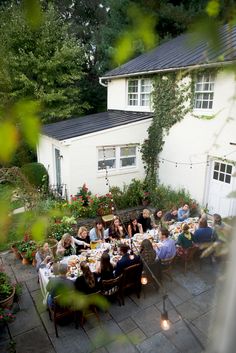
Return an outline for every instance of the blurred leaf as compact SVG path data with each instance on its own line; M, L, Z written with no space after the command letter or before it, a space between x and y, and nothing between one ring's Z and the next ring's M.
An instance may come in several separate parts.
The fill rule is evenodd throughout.
M206 7L206 12L210 17L214 17L218 16L220 8L220 4L218 0L213 0L209 1Z
M15 105L14 110L15 115L20 121L21 125L22 133L25 138L26 142L32 147L35 147L37 143L39 138L40 126L40 121L38 117L38 114L40 110L40 107L39 102L35 101L20 101Z
M10 197L7 201L7 199L1 199L0 202L0 227L1 231L0 240L0 244L5 242L7 237L7 233L10 223L11 218L10 217L9 215L10 211ZM5 196L7 197L6 194Z
M113 59L115 63L119 65L123 63L132 57L137 50L136 46L140 46L141 51L149 50L155 46L157 41L157 36L155 32L156 18L149 14L145 14L139 7L135 5L131 5L128 10L128 16L130 19L132 24L120 37L117 42L116 48Z
M227 196L229 198L235 198L236 196L236 191L234 191L230 192Z
M42 19L42 14L41 10L40 1L38 0L23 0L22 7L23 5L23 9L25 16L25 17L28 23L31 27L32 29L36 29L40 26Z
M205 16L206 17L201 17L199 20L192 24L190 28L190 33L189 37L188 44L191 47L195 47L198 45L202 44L204 42L208 42L209 47L210 51L211 49L215 51L216 53L221 47L221 43L220 39L219 32L220 25L217 20L211 17Z
M32 238L36 241L40 241L44 239L46 234L48 223L48 219L45 217L39 217L32 226L31 230Z
M5 163L10 162L17 148L18 144L18 134L17 129L12 123L7 121L2 121L4 122L0 122L0 161L1 163Z

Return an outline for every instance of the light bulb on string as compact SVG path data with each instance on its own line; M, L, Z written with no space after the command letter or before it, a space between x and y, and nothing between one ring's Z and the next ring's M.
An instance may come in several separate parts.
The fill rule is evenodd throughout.
M142 274L141 279L141 283L142 285L146 285L148 283L148 279L146 275L144 274Z
M178 164L177 166L177 162L176 161L175 167L177 168Z
M161 316L161 328L165 331L169 330L170 328L170 322L168 318L168 314L166 311L162 313Z
M190 169L192 169L192 162L190 165Z

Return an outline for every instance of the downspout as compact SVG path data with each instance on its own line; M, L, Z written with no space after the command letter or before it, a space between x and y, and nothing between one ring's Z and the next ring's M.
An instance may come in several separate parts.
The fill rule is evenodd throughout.
M99 84L103 86L104 87L108 87L108 84L106 79L106 83L105 83L101 81L105 78L99 77Z

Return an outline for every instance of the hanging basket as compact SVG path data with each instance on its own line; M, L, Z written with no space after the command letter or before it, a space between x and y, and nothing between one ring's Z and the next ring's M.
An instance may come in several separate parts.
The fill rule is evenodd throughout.
M7 298L2 300L0 300L0 307L3 308L11 308L13 304L15 292L15 288L13 285L12 289L13 288L12 294Z

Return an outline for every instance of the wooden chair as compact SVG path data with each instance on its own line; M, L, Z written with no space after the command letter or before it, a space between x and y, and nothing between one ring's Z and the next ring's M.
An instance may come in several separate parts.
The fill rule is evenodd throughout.
M94 315L100 324L100 319L99 314L97 308L98 307L94 304L93 303L93 297L96 296L101 295L101 291L100 291L86 295L86 299L89 300L87 301L92 303L89 305L80 312L80 323L82 328L84 328L84 322L86 318L92 315Z
M132 290L133 288L136 293L138 298L140 298L140 294L142 286L141 284L141 280L142 270L143 266L142 263L138 263L130 266L124 269L123 274L123 278L121 284L121 296L123 306L124 304L124 294L126 290L131 288Z
M113 298L117 298L118 301L120 306L121 306L122 295L121 292L121 283L123 278L123 274L122 274L116 278L108 280L102 280L101 287L102 287L101 292L102 295L108 298L115 297Z
M52 307L50 306L48 306L49 316L50 320L54 322L54 326L56 335L56 337L60 337L58 335L58 331L57 326L61 319L65 317L74 316L76 330L78 327L78 312L74 310L70 307L66 306L62 306L60 303L60 295L55 297L54 298L54 303Z
M188 265L192 265L193 263L193 259L195 254L197 253L198 249L198 248L194 246L189 248L188 248L184 250L184 252L180 255L175 257L180 260L184 263L184 272L186 275Z
M171 272L172 272L172 268L173 262L175 258L175 255L174 257L165 259L162 259L160 260L161 264L161 271L162 277L163 279L163 275L165 275L171 280L173 280Z

